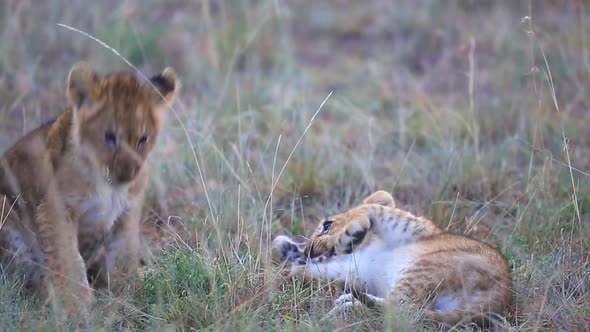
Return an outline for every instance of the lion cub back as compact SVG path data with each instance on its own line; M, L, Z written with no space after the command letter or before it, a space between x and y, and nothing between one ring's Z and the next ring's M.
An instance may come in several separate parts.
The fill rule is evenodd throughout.
M413 264L404 271L403 282L399 282L400 289L421 303L426 304L426 313L429 318L439 321L454 324L465 318L469 318L476 322L483 322L487 318L485 313L505 313L511 306L513 293L510 269L505 258L495 249L479 241L460 235L442 233L426 240L417 242L412 248L417 254Z

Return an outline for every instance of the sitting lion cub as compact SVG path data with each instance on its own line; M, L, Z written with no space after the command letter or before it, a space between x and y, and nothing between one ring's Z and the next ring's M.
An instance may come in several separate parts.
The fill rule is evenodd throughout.
M87 269L91 263L104 272L101 278L115 284L135 272L138 266L140 201L149 177L146 159L154 145L162 124L164 108L174 99L179 86L174 71L168 68L146 82L128 72L118 72L103 76L96 73L85 63L77 63L70 71L67 83L67 96L71 106L55 119L30 133L8 150L0 160L0 199L3 203L0 234L0 256L3 267L17 272L27 284L44 296L49 295L56 308L65 308L67 314L87 313L93 301L93 294L87 279Z
M297 244L285 236L279 236L273 242L272 254L275 262L286 262L291 265L292 272L325 281L333 282L353 293L343 295L336 300L336 313L353 305L355 299L371 307L389 300L409 310L423 309L427 318L447 324L474 322L481 323L496 314L502 315L511 306L512 296L510 270L504 257L495 249L481 242L464 236L445 233L428 220L397 208L391 195L383 191L378 191L363 201L361 205L321 221L316 231L309 239L302 252Z

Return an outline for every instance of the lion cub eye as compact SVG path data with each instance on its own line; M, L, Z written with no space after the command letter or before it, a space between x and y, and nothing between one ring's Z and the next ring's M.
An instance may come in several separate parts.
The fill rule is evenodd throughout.
M328 220L323 223L322 230L320 231L320 235L322 235L326 233L331 227L334 221Z
M149 141L149 137L145 135L139 138L137 145L137 148L140 149Z
M111 149L115 149L117 147L118 143L117 137L115 133L111 131L106 131L105 134L105 142Z

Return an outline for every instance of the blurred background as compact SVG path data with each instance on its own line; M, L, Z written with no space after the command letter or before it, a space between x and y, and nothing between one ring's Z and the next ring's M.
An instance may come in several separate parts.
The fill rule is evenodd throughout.
M22 136L65 109L65 79L75 61L87 60L100 72L130 69L122 56L148 76L170 65L177 71L184 85L152 159L153 180L144 207L146 279L125 299L106 298L96 309L97 325L121 328L325 329L317 320L338 293L269 275L267 264L267 241L276 234L306 236L320 218L349 208L377 188L391 191L400 207L430 218L441 227L481 238L497 245L509 259L515 275L517 297L515 315L499 325L507 329L590 330L590 266L588 253L590 233L590 13L587 1L397 0L341 0L307 1L276 0L64 1L3 0L0 4L0 153ZM0 315L8 315L3 329L45 328L43 320L30 314L45 310L33 306L8 284L0 297ZM343 326L349 329L382 329L399 320L364 313L358 323ZM58 24L81 30L91 37Z

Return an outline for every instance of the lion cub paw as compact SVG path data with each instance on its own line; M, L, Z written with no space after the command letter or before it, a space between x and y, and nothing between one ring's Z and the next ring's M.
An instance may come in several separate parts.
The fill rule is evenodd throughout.
M369 219L365 217L359 219L354 221L340 234L337 246L335 248L335 252L338 254L349 254L353 252L354 248L362 242L367 234L371 226Z
M286 236L281 235L275 238L272 243L272 249L271 253L272 261L277 264L291 263L295 263L299 265L305 265L305 258L303 253L298 244Z
M322 318L325 320L347 320L353 311L355 307L363 306L361 302L355 299L353 295L349 293L339 296L334 302L334 307Z

